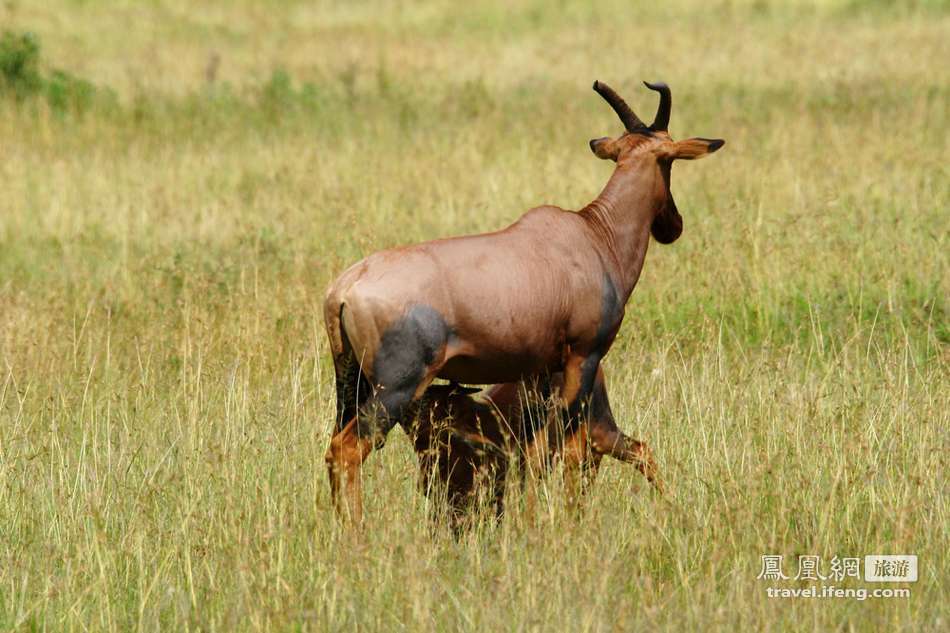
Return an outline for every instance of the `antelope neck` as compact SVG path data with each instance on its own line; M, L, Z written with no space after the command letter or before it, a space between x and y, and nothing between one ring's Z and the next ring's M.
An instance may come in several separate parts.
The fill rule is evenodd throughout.
M663 201L657 193L662 183L656 182L660 177L659 170L651 170L648 166L638 161L631 164L618 165L602 192L590 203L579 212L591 229L597 246L603 249L605 262L613 279L618 283L625 302L632 291L640 275L647 250L651 225Z

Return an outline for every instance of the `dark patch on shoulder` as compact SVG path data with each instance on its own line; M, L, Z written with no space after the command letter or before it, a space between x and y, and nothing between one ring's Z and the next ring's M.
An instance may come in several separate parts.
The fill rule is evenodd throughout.
M426 369L434 360L439 349L446 344L451 334L450 328L440 313L430 306L417 305L410 308L404 316L390 325L382 337L380 346L376 353L373 365L373 378L376 384L395 390L415 388L423 378Z
M590 393L600 360L607 352L618 330L624 314L624 306L617 288L610 276L605 273L603 280L600 319L594 341L592 352L587 358L582 366L583 376L584 393Z
M606 347L609 346L623 316L624 306L617 288L609 274L604 273L600 321L595 340L595 348L602 353L606 353Z
M594 348L581 365L581 394L592 395L600 362L609 349L618 329L624 313L624 306L617 288L610 276L605 273L603 281L600 320L594 343ZM576 415L586 403L578 401L573 404L570 412L572 417L568 425L572 427L578 422Z

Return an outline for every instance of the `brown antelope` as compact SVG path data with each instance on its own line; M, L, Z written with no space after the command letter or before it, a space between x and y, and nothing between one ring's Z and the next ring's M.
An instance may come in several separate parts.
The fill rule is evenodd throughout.
M381 447L393 425L411 415L413 406L436 377L464 384L507 383L563 371L560 412L563 429L577 429L584 404L593 390L599 364L609 349L620 326L627 301L641 273L650 235L663 244L677 240L683 224L670 191L670 173L673 160L700 158L721 148L723 140L695 138L675 142L667 132L672 98L667 84L645 84L661 96L654 122L648 127L610 87L596 81L593 87L616 112L626 129L619 137L593 139L589 145L596 156L616 161L616 168L600 195L577 213L552 206L535 207L509 227L493 233L436 240L375 253L347 269L332 283L325 298L325 321L336 373L337 425L326 454L332 495L337 509L358 523L362 521L361 465L374 447Z
M431 386L421 399L418 415L406 427L419 459L420 483L423 492L435 501L446 501L453 528L461 527L482 493L495 504L496 517L501 515L509 463L517 457L523 469L542 473L549 469L555 459L562 459L566 474L576 477L574 493L586 491L596 478L602 458L608 456L634 465L658 490L662 490L655 461L647 445L624 434L617 426L609 404L602 368L597 374L591 396L589 415L572 434L559 433L556 425L548 424L544 433L530 435L531 423L522 417L538 403L528 401L535 394L522 383L506 383L492 386L480 394L455 384ZM552 376L553 388L562 387L562 373Z

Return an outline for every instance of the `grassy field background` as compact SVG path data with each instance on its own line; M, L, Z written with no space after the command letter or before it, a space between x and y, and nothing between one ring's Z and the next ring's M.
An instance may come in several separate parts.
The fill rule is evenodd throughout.
M0 627L29 630L827 630L947 630L948 514L948 303L950 8L943 2L629 2L309 3L47 1L0 4L0 30L37 36L42 87L0 92ZM485 524L456 543L445 530L430 531L409 445L400 430L367 464L367 530L362 544L338 528L331 510L323 460L333 408L332 372L320 316L323 291L335 274L365 254L397 244L502 227L539 203L578 208L597 195L612 167L590 155L587 139L620 132L615 116L589 87L594 78L611 83L647 119L657 101L638 81L662 79L673 87L672 135L727 138L725 149L703 162L677 164L672 184L686 229L674 246L653 246L607 366L612 404L624 429L652 445L671 492L658 498L632 468L608 462L584 514L566 513L556 493L532 521L514 508L500 525ZM763 554L781 554L793 576L797 555L860 556L879 553L918 554L921 573L909 599L769 599L765 587L807 585L757 580ZM850 578L838 587L874 587Z

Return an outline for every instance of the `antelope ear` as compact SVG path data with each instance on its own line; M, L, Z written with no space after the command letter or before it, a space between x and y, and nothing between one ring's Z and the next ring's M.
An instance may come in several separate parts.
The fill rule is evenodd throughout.
M670 161L680 159L691 160L701 158L718 150L724 145L725 141L721 139L711 139L696 137L671 143L661 148L660 153L660 157Z
M608 137L593 139L588 143L593 153L599 158L612 160L616 162L619 152L619 148L616 142L612 139Z
M682 218L677 208L674 200L672 194L668 194L666 203L661 211L654 219L651 225L651 233L658 242L662 244L671 244L679 238L682 232L683 226Z

